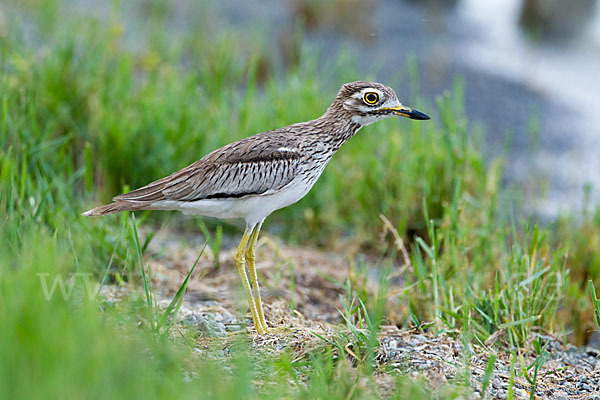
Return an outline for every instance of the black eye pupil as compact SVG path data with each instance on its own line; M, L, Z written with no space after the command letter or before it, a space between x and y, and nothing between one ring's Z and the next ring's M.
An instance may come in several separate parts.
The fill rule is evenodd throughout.
M371 93L369 94L367 94L367 101L370 103L375 103L377 100L377 96L375 94Z

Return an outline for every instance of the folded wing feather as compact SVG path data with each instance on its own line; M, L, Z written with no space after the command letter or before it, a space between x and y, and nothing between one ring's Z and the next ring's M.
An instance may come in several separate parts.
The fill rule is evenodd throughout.
M150 203L163 200L192 201L215 198L234 198L259 194L280 189L292 181L298 172L300 161L300 152L295 143L291 143L288 136L285 141L273 131L247 138L218 149L185 168L170 175L131 192L117 196L113 200L117 202L122 201L141 203Z

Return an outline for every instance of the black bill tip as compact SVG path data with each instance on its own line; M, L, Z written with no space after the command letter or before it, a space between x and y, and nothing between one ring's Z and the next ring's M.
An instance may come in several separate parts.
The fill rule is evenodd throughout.
M409 118L411 119L420 120L429 120L430 118L429 116L422 112L415 110L410 110L409 112L405 112L404 115Z

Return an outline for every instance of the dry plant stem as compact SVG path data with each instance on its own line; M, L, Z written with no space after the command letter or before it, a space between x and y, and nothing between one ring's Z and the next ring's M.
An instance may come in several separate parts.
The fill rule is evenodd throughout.
M385 215L379 214L380 219L382 220L386 229L391 232L394 237L395 242L396 246L401 252L403 257L404 263L405 268L409 268L409 270L413 271L412 261L411 263L410 257L401 237L399 235L397 230Z

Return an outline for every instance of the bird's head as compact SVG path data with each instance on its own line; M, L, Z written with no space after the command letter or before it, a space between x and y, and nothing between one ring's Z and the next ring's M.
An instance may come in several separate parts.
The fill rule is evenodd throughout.
M343 85L335 99L334 103L330 106L329 111L339 113L343 110L345 115L348 115L354 122L364 126L368 125L378 120L392 116L401 116L413 119L422 120L431 119L426 114L403 105L399 101L393 89L383 84L372 82L357 81Z

